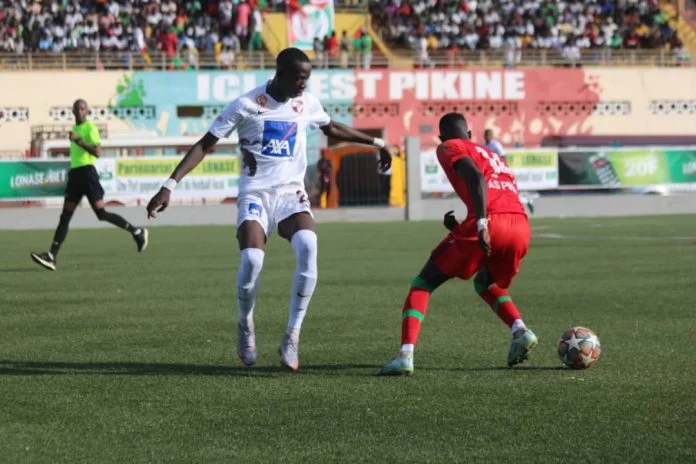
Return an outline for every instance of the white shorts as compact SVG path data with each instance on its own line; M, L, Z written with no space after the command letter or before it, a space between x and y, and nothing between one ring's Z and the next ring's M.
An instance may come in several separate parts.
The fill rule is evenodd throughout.
M313 216L311 211L309 198L303 187L289 185L270 190L262 190L244 193L237 200L238 213L237 224L238 229L246 221L254 221L259 222L268 238L280 222L297 213L306 212Z

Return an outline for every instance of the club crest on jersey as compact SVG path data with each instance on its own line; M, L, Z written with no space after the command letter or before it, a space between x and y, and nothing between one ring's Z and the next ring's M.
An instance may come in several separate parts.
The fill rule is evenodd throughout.
M303 100L299 99L297 100L293 100L292 105L293 110L297 113L302 113L304 108L304 105Z
M266 156L279 157L293 157L294 151L297 138L297 123L282 121L264 121L264 128L261 154Z
M259 106L260 108L264 108L267 106L268 102L268 97L264 94L258 94L256 98L256 102Z

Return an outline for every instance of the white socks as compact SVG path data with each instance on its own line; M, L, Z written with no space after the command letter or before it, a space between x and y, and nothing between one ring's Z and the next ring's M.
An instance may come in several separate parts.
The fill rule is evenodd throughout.
M293 280L288 322L286 332L292 339L297 340L306 312L317 282L317 237L314 231L307 230L300 230L295 233L290 241L295 253L297 262ZM247 327L253 325L253 314L259 282L259 278L265 255L263 250L256 248L247 248L241 251L241 260L237 275L237 291L239 322Z
M510 329L512 334L516 333L518 331L526 328L526 326L522 320L520 319L515 319Z
M288 322L286 333L296 340L299 336L299 333L310 301L316 285L318 273L317 268L317 235L313 231L304 229L296 232L291 239L291 244L295 252L297 264L293 280L290 306Z
M241 251L241 260L237 275L237 293L239 322L249 328L253 323L253 313L259 281L259 277L263 264L265 253L263 250L256 248L246 248Z

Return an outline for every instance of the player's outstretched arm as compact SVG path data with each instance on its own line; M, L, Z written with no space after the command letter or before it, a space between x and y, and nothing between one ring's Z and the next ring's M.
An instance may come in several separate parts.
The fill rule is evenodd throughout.
M184 177L200 163L208 153L212 151L219 139L219 138L209 132L208 132L197 142L192 146L175 169L170 177L171 178L178 182Z
M363 132L338 122L334 121L330 121L328 125L321 127L322 132L328 137L332 137L342 141L372 145L378 147L380 155L379 166L380 170L385 171L389 169L391 165L391 153L386 148L386 143L381 139L373 137Z
M479 244L486 254L490 254L490 237L488 231L488 224L486 208L487 202L487 187L485 177L477 167L471 158L467 157L462 157L454 163L454 168L457 175L463 179L468 187L470 196L472 200L477 217L477 224L479 236Z
M212 151L219 138L208 132L197 142L192 146L167 180L157 193L152 198L147 206L148 218L155 218L157 213L165 210L169 204L171 192L178 182L201 162L208 153Z

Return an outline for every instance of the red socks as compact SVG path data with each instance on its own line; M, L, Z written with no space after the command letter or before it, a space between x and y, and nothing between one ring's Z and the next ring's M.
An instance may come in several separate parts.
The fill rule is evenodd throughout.
M428 284L417 276L413 281L410 289L403 306L402 315L402 331L401 344L416 344L421 325L426 315L429 300L432 290Z
M483 289L476 285L476 290L479 295L494 311L497 315L508 327L512 327L513 322L517 319L522 319L520 314L517 308L513 302L508 292L497 285L493 283L490 287Z

